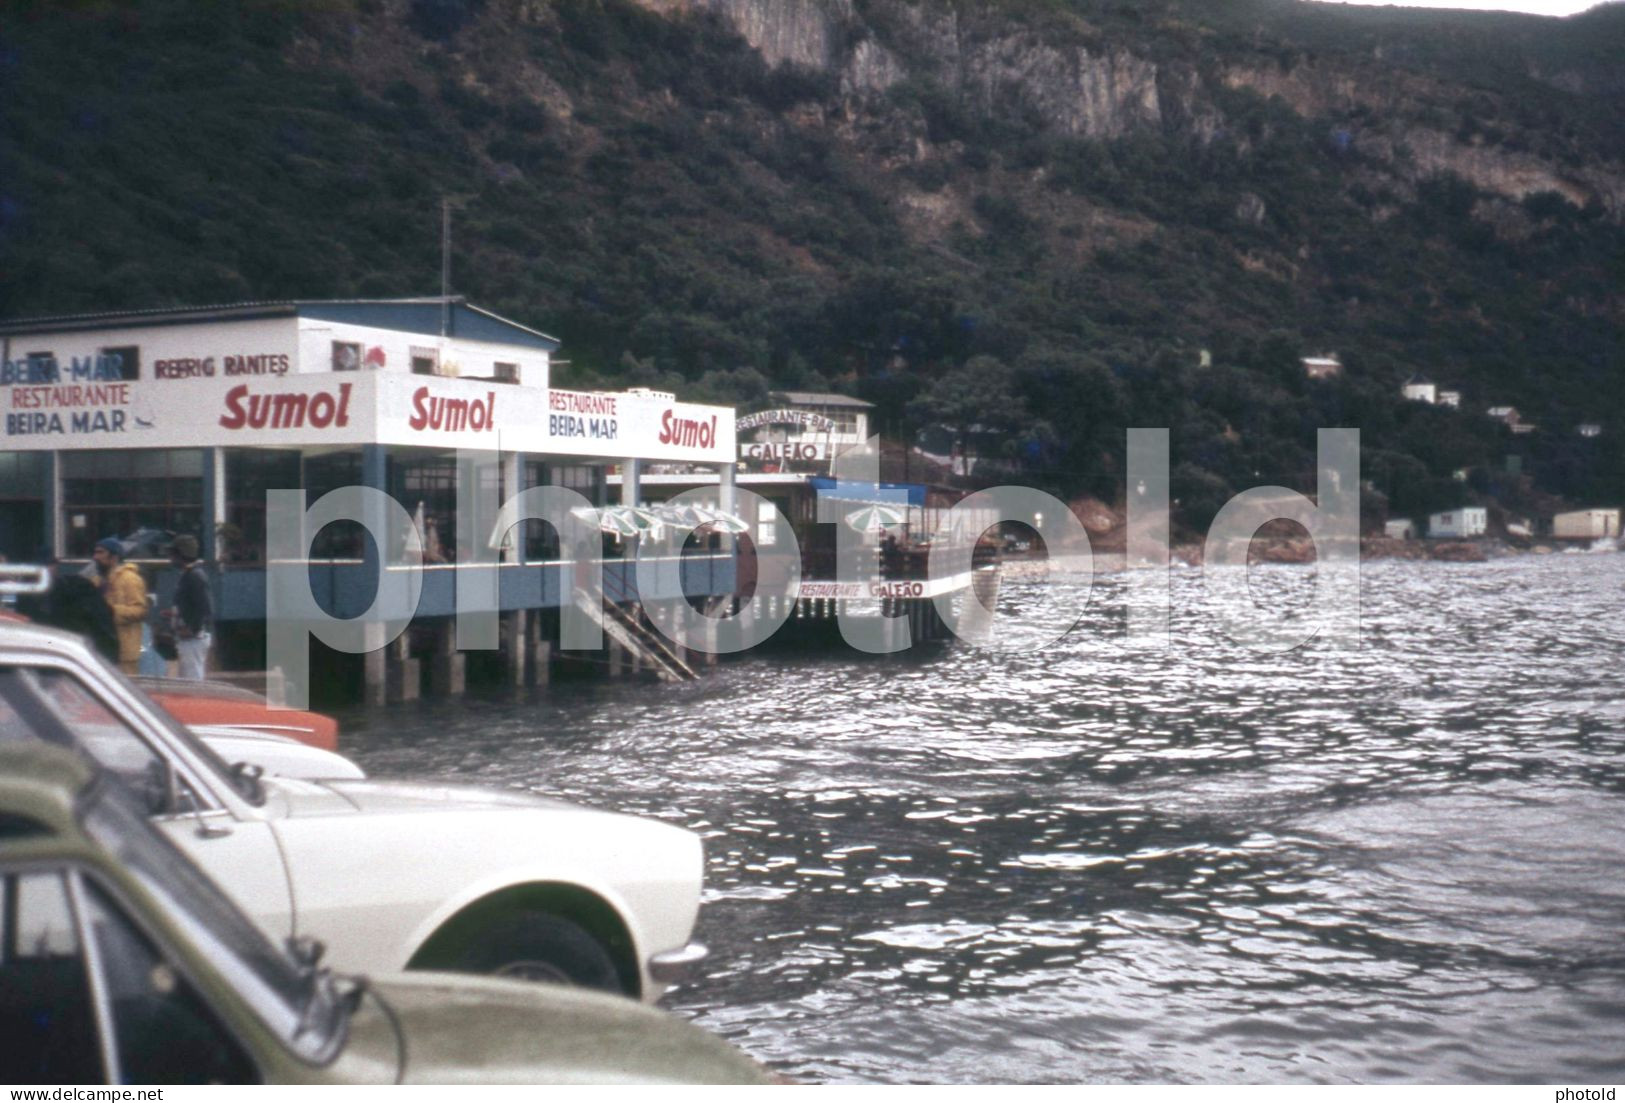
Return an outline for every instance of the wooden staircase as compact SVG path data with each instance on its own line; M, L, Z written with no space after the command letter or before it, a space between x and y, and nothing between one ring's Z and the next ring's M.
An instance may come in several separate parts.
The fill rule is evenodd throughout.
M582 590L576 590L575 604L597 623L611 639L648 665L663 681L674 682L693 680L699 676L659 634L644 624L639 605L625 607L605 597L595 604Z

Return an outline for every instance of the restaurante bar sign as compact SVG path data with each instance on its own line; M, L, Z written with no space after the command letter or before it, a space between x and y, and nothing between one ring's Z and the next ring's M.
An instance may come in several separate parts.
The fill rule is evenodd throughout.
M736 419L735 430L740 432L769 425L789 425L816 432L833 432L836 424L829 418L811 411L783 408L752 413Z

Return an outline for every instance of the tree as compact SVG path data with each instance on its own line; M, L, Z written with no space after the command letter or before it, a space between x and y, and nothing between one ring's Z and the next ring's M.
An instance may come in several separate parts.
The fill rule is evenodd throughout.
M996 441L1015 449L1014 433L1028 426L1029 417L1015 385L1015 374L1009 366L994 357L977 356L946 373L910 404L910 415L923 423L943 425L952 433L970 471L974 457L985 452L985 446Z

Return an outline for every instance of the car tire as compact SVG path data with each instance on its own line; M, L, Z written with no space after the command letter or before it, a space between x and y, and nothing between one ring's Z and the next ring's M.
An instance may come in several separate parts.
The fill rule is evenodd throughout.
M608 949L582 927L563 917L539 912L520 912L501 916L482 926L464 946L439 966L455 971L486 974L545 983L563 984L623 994L624 990L619 973Z

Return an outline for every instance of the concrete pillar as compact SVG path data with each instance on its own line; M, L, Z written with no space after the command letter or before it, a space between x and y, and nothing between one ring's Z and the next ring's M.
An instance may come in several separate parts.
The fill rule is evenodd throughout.
M410 656L409 647L409 633L403 632L385 651L388 656L388 699L392 702L410 702L421 698L421 661Z
M626 652L619 644L609 640L607 647L608 653L608 673L611 678L618 678L624 675Z
M442 618L435 628L435 648L430 670L431 690L437 696L460 696L465 690L465 655L456 648L452 618Z
M389 677L386 649L381 647L365 653L363 657L363 703L369 706L381 706L387 703L389 699L388 685Z
M528 488L524 484L525 472L522 453L510 452L501 457L502 480L501 495L504 502ZM519 526L511 532L511 540L499 553L500 562L520 562L523 556L523 526Z
M403 684L397 660L385 652L382 624L374 624L366 627L367 650L364 659L364 676L363 697L368 704L379 705L398 699ZM362 446L361 485L387 492L387 450L381 445L367 444ZM382 579L383 562L381 556L387 551L363 540L363 574L376 586ZM371 528L380 529L379 518L368 518ZM405 634L397 642L401 647L405 646Z
M41 541L50 548L53 557L60 557L64 550L63 514L61 491L61 466L59 453L55 451L43 452L44 468L43 505L45 517Z
M505 671L508 683L514 686L525 686L529 680L529 613L525 610L517 610L503 617L506 633L507 650L505 657Z
M735 514L737 507L736 482L737 467L735 463L730 462L718 466L719 482L719 507L721 511L730 514Z
M622 465L622 504L629 506L638 505L641 492L641 485L642 461L635 458L627 458Z
M213 563L218 557L216 526L226 521L226 508L227 492L225 472L225 449L211 447L202 449L202 513L200 530L197 534L200 546L200 556L205 563Z
M363 656L363 703L372 706L380 706L392 700L392 681L398 682L397 672L393 670L392 655L393 647L386 647L383 635L383 626L379 624L365 626L366 651Z
M552 647L552 642L544 640L536 640L530 650L533 663L533 671L532 684L539 686L547 686L550 682L550 670Z

